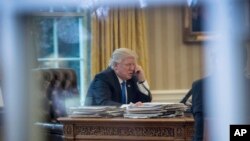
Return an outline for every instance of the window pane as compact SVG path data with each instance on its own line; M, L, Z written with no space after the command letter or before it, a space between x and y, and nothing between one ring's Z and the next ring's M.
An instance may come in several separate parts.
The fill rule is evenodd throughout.
M40 61L39 64L39 68L55 68L56 64L56 62L54 61Z
M35 38L33 38L38 40L36 42L37 46L37 50L38 58L41 58L52 57L54 51L53 44L53 20L52 18L38 17L39 18L35 18L34 23L35 21L34 27L36 32L34 32Z
M57 20L57 28L58 44L59 48L58 52L60 57L79 57L79 21L78 23L79 18L75 17L62 17Z

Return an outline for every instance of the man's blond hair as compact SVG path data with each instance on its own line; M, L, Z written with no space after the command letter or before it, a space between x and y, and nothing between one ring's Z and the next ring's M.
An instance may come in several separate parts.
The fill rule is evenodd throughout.
M115 64L123 62L122 61L122 60L128 57L132 57L136 59L136 61L138 57L136 53L133 51L127 48L119 48L117 49L113 52L111 57L109 61L109 66L113 69L115 65Z

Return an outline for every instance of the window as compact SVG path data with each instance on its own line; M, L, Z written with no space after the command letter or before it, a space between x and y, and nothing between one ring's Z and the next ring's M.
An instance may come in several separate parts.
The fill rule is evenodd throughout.
M71 68L75 70L77 75L77 79L78 87L81 97L81 103L83 104L86 91L88 84L90 81L90 75L85 75L90 73L90 25L89 14L87 12L81 15L77 14L67 14L65 17L65 14L42 14L35 16L32 19L33 32L35 42L38 66L40 68Z

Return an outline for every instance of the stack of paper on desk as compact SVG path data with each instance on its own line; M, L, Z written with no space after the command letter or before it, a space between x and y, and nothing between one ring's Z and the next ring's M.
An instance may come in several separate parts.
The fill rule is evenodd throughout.
M68 109L68 113L69 117L114 117L123 116L127 118L144 118L165 117L172 117L184 115L183 114L187 107L187 106L182 103L144 103L139 105L130 103L132 104L122 105L121 107L109 106L87 106L75 107L71 107Z
M166 111L165 115L169 115L174 114L176 116L181 116L185 113L183 112L186 111L188 107L184 104L182 103L167 103L169 104L165 104L165 110L167 110L167 113Z
M164 111L164 110L161 104L144 103L142 105L130 104L126 106L126 111L125 109L124 117L131 118L148 118L159 117Z
M122 116L123 112L123 110L117 107L113 106L82 106L80 107L71 107L68 109L68 113L69 117L107 117Z
M124 117L131 118L145 118L162 117L171 117L183 115L183 114L187 107L182 103L144 103L141 105L131 104L127 105L123 105L122 107L126 107L125 114L124 112Z

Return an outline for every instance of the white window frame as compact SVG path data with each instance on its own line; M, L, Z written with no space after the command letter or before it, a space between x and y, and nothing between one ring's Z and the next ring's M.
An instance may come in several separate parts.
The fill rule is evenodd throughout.
M55 62L55 68L58 68L59 66L59 61L79 61L80 67L80 76L78 76L80 81L79 89L80 97L80 101L81 105L83 105L85 100L85 94L87 91L87 87L89 83L89 79L84 78L84 74L87 74L91 72L86 72L90 69L85 69L87 62L83 62L90 60L86 52L88 52L88 42L86 39L84 42L83 33L83 18L86 17L86 14L78 13L55 12L51 13L44 12L42 13L38 13L33 16L38 17L66 17L82 17L78 19L79 39L79 57L59 57L58 52L59 48L58 43L57 28L57 24L56 19L54 19L53 24L53 48L54 46L53 56L55 57L51 58L47 58L45 57L41 58L37 58L38 63L39 62L43 62L50 61ZM85 42L85 46L84 44Z

